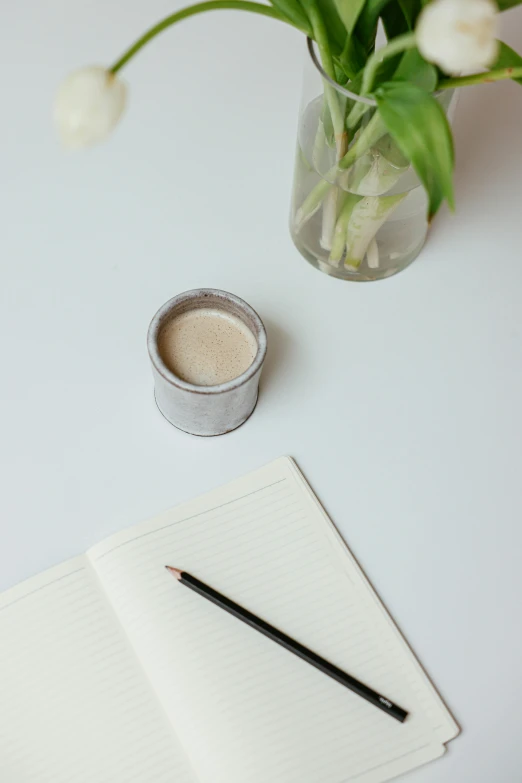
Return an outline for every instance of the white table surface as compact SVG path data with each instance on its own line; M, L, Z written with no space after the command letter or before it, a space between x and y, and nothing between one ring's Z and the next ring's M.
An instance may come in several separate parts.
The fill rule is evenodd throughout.
M0 409L1 524L0 589L85 550L107 535L285 454L294 456L464 728L445 758L410 775L418 783L514 783L521 780L522 684L522 505L520 476L522 423L522 146L522 89L511 82L465 90L456 119L458 213L441 213L420 259L407 271L380 284L356 285L331 279L308 266L291 244L287 223L304 42L298 33L273 21L235 12L209 13L166 33L126 69L132 93L126 119L108 143L84 153L65 154L55 141L49 110L56 85L70 68L93 62L110 63L143 28L173 9L177 0L31 0L3 5L0 33L1 158ZM190 438L166 424L154 405L145 339L148 322L158 307L175 293L199 286L221 287L242 296L259 311L269 330L269 352L259 405L251 421L231 435L213 439ZM504 39L522 51L522 11L504 17Z

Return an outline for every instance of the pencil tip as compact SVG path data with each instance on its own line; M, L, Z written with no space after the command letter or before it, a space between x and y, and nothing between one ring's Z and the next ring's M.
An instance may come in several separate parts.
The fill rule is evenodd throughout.
M177 580L181 580L182 571L176 568L166 565L165 567Z

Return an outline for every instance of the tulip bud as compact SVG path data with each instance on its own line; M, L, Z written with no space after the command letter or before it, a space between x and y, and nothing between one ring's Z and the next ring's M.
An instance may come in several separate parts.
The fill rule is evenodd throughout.
M432 0L421 12L416 28L417 47L425 59L438 65L445 73L456 76L465 73L469 73L488 68L495 61L498 51L498 43L496 39L498 31L498 8L492 0Z
M90 146L99 142L109 135L119 120L125 107L126 97L126 85L113 74L100 66L90 66L71 73L62 84L56 96L54 107L54 120L62 143L68 148L78 148Z

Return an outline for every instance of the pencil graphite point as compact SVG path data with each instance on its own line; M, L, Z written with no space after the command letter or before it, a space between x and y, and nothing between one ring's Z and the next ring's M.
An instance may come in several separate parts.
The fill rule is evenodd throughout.
M181 580L182 571L176 568L166 565L165 567L177 580Z

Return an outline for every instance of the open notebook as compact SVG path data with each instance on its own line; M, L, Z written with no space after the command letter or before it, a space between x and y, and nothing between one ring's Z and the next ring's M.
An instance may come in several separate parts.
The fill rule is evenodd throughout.
M114 536L80 556L27 581L0 596L0 780L4 783L317 783L379 783L440 756L459 729L292 460L283 457L261 469L160 516ZM410 711L402 725L309 665L177 583L164 568L165 563L185 569Z

